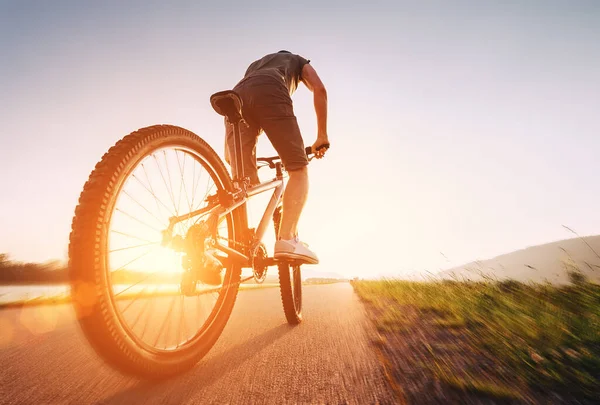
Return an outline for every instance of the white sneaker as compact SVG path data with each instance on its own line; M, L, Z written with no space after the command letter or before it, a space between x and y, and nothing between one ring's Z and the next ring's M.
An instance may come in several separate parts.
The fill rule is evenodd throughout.
M308 264L319 264L319 259L315 253L308 249L308 245L302 242L296 237L294 239L288 240L277 240L275 244L274 254L274 258L278 260L298 260Z

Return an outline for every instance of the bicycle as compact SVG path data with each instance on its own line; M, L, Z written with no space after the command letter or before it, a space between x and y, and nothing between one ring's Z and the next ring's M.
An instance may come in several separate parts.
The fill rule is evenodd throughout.
M275 170L275 178L251 187L244 174L241 160L240 125L245 125L241 110L241 100L232 90L211 95L211 105L233 125L236 142L231 177L221 159L205 141L188 130L172 125L153 126L140 129L126 136L109 149L91 173L80 196L73 220L69 246L69 273L73 301L79 323L89 343L106 362L121 372L148 379L165 378L193 367L214 345L230 317L241 283L254 278L256 283L264 282L269 267L278 266L281 299L287 323L294 325L302 322L302 294L301 263L296 261L277 261L269 256L262 240L272 217L277 237L281 219L281 201L284 188L284 168L279 157L259 158L258 162ZM249 229L246 209L249 198L273 189L273 194L257 227ZM218 284L206 282L201 277L209 271L219 276ZM252 276L242 278L242 268L252 268ZM207 175L206 187L199 185L204 171ZM170 168L180 172L173 177ZM157 319L166 312L161 324Z

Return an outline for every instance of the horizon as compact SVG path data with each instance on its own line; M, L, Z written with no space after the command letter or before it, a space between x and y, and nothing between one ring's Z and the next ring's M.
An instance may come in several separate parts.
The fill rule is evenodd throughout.
M290 21L288 6L276 3L250 8L245 4L204 6L186 2L163 5L145 2L89 4L66 1L52 3L0 3L0 50L5 57L0 66L0 118L4 124L0 140L0 178L5 190L0 201L0 251L19 261L65 260L70 226L77 199L90 172L110 146L130 132L149 125L169 123L189 129L207 141L222 158L223 122L210 108L209 94L234 87L249 63L267 53L285 49L309 58L328 89L330 150L324 159L310 164L311 191L300 224L300 236L318 252L322 264L315 271L336 272L347 277L406 275L414 272L443 271L476 260L484 260L529 247L573 238L563 224L585 237L600 234L600 216L596 215L600 192L592 187L600 166L594 152L599 150L600 70L600 4L593 2L532 1L526 4L485 4L463 1L450 5L440 1L425 4L385 1L339 8L335 2L310 2ZM315 141L316 125L310 92L301 86L292 99L306 145ZM258 155L273 155L273 150L263 134L258 145ZM297 25L306 20L312 22L298 32Z
M406 273L398 277L382 276L383 275L373 276L356 277L367 280L373 280L385 278L404 280L411 281L427 280L432 276L436 276L441 275L448 276L450 271L459 271L467 269L469 265L481 265L481 262L493 261L497 259L519 253L529 249L543 247L562 242L567 242L579 240L583 245L587 245L584 249L589 250L597 255L597 253L592 247L588 245L585 239L590 238L600 237L600 235L579 236L576 233L574 237L549 242L537 245L526 246L513 251L501 253L495 256L484 258L476 258L452 267L446 268L441 268L437 273L433 273L426 271ZM312 266L302 271L308 272L308 275L303 274L303 280L310 278L326 278L330 277L340 279L346 279L350 280L356 276L347 274L343 275L335 271L317 270ZM52 259L42 262L32 262L15 260L8 254L8 262L18 265L23 264L60 266L60 270L66 269L69 260ZM123 269L124 272L146 272L142 269ZM165 273L165 276L172 276L178 273ZM266 278L276 277L272 272ZM581 257L572 257L575 261ZM491 267L487 270L496 270ZM0 256L4 253L0 251Z

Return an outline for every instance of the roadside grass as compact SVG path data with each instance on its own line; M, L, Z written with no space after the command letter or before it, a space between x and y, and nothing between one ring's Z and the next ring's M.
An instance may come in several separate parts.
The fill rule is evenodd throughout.
M405 313L407 308L416 309L419 318L431 320L430 324L460 334L474 350L483 351L512 377L511 390L502 384L494 384L452 372L452 365L432 366L437 378L456 389L482 392L498 398L509 398L518 387L512 385L516 380L535 397L537 393L555 393L564 397L593 402L600 395L600 285L589 282L580 273L570 272L571 285L558 286L547 284L525 284L510 280L499 282L468 282L448 281L414 282L394 280L360 281L352 283L359 296L375 309L372 313L377 330L392 333L411 327Z
M512 389L485 381L481 381L473 377L467 378L469 379L458 377L458 376L446 373L446 374L438 375L442 382L446 384L451 388L460 391L502 400L517 400L521 399L520 395Z

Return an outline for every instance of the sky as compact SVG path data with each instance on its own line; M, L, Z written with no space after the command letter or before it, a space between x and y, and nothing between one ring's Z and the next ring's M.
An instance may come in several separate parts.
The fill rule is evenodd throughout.
M0 1L0 250L17 260L40 261L66 258L70 225L79 194L96 161L121 137L139 128L160 123L177 124L201 136L222 156L223 124L208 102L211 93L232 88L253 60L284 48L308 58L328 89L330 149L325 159L310 163L310 194L300 225L300 235L321 258L319 269L351 277L404 276L417 272L436 271L530 246L574 236L561 226L567 225L582 235L600 234L600 158L600 3L593 1L380 1L362 2L307 0L301 3L266 1L250 4L243 1L200 2L100 1ZM292 98L306 144L316 139L316 123L311 93L301 86ZM259 143L259 155L274 154L264 134Z

